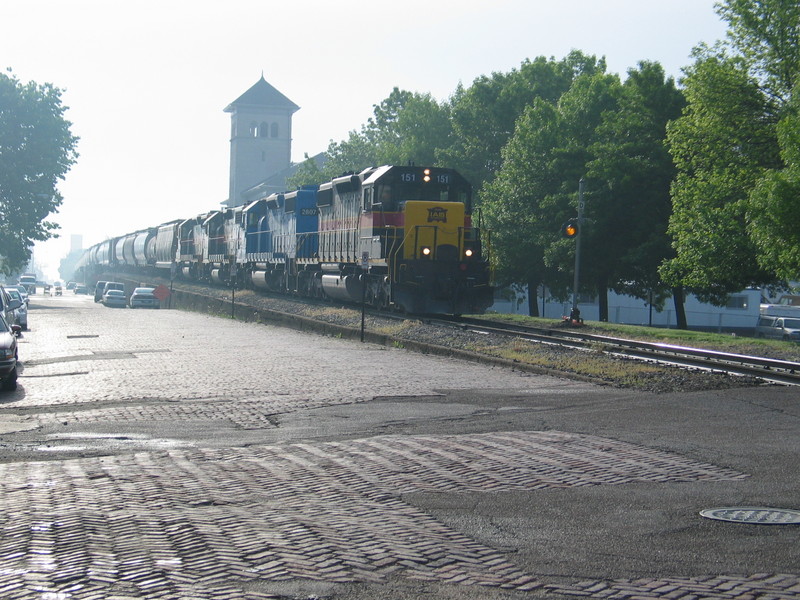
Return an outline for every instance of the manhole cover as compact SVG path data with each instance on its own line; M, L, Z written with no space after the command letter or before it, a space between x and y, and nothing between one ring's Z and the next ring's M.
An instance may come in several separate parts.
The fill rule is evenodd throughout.
M764 524L768 525L775 524L779 525L794 524L800 524L800 511L788 509L781 509L761 507L719 507L700 511L700 515L706 518L738 523L755 524Z

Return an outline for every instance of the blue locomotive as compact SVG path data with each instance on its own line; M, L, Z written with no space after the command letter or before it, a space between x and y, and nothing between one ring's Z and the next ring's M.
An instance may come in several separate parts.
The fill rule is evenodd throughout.
M178 220L109 240L88 249L78 265L91 278L106 270L177 277L191 280L352 302L365 301L373 307L417 314L463 314L484 312L493 302L491 271L481 230L472 223L471 185L453 169L409 166L381 166L295 191L270 195L242 206L213 211L184 220Z

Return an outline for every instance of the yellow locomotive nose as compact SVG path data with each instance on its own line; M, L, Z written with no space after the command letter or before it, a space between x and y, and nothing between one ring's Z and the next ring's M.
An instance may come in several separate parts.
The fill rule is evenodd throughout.
M461 249L463 244L463 232L465 224L465 215L464 204L459 202L409 201L405 204L404 224L405 228L405 244L404 259L426 258L436 260L446 259L440 250L447 247L446 257L456 259L461 254L455 249Z

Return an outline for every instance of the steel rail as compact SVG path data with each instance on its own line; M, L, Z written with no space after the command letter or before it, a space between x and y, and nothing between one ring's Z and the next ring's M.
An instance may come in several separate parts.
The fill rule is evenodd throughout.
M750 376L774 383L789 385L800 385L800 363L796 362L673 345L635 340L549 328L540 328L465 317L433 319L444 324L504 335L513 335L534 341L578 348L596 348L599 344L605 351L646 360L733 374Z

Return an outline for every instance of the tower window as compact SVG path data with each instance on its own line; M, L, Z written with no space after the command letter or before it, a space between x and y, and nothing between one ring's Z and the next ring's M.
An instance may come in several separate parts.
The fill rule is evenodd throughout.
M250 126L249 127L249 135L252 137L256 137L258 132L258 126L256 122L251 122Z
M266 122L262 122L259 127L259 137L264 138L268 137L268 125Z
M271 129L270 133L271 137L278 137L278 124L276 123L272 123L271 125Z

